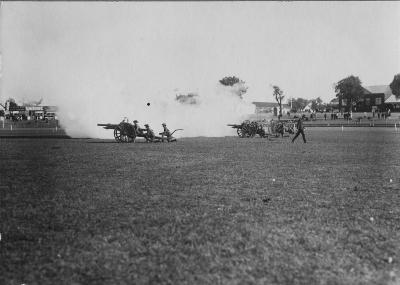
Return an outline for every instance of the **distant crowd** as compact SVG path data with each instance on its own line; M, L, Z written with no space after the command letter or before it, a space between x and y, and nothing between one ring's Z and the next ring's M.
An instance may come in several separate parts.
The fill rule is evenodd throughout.
M38 115L28 116L25 114L6 114L0 117L2 117L6 120L9 120L14 122L23 121L43 121L56 120L57 118L54 113L50 113L52 114Z
M326 120L330 119L331 120L336 120L341 119L350 120L354 119L354 116L357 116L357 119L363 118L370 119L386 119L391 116L391 110L389 109L386 111L381 111L377 110L377 111L373 110L372 112L354 112L356 113L350 112L346 112L342 113L338 112L320 112L318 116L318 119ZM306 121L313 120L311 121L317 120L317 114L316 112L312 112L308 115L302 114L292 114L288 111L287 115L290 119L291 115L294 118L299 118L301 115L305 121Z

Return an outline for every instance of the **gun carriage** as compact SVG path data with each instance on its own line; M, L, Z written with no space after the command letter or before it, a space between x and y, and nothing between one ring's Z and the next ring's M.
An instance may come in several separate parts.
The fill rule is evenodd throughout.
M263 138L268 138L269 136L276 137L282 136L283 137L285 133L292 134L296 133L296 125L294 121L290 120L281 120L277 121L273 120L269 121L269 122L265 120L255 121L246 120L240 124L229 124L227 125L235 129L236 129L238 136L242 138L247 138L254 137L258 135Z
M176 129L171 133L170 137L162 136L152 136L146 133L146 129L139 129L134 125L124 121L120 122L122 123L116 124L98 124L96 125L105 128L103 129L108 129L113 130L114 137L117 142L124 143L128 143L135 142L136 138L144 138L148 142L165 142L163 141L171 142L175 142L177 139L171 136L177 131L183 129ZM160 135L162 134L164 133L160 133Z

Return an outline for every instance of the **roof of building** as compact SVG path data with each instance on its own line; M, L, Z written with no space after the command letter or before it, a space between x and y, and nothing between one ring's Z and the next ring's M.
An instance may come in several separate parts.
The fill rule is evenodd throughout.
M385 100L385 103L400 103L400 97L398 98L397 99L395 95L391 95L388 99Z
M279 107L279 104L276 102L253 102L251 103L257 106L255 107ZM287 104L282 104L282 107L287 108L291 107Z
M382 94L382 92L385 96L385 102L392 94L393 96L391 89L389 85L375 85L373 86L367 86L363 87L365 93L363 94Z

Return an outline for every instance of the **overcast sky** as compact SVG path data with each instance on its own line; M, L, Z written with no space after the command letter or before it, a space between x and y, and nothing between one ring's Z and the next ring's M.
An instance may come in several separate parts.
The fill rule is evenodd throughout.
M228 75L236 75L245 81L249 87L246 101L273 101L271 84L279 85L287 97L315 98L319 96L326 102L334 97L333 84L344 77L351 75L359 76L364 86L389 84L395 74L400 72L400 2L345 2L149 2L55 2L1 2L1 24L3 67L2 99L12 97L36 100L43 96L49 103L56 104L59 91L67 85L88 84L92 86L98 84L117 89L126 84L135 84L140 92L160 92L177 88L184 90L197 90L202 84L209 85Z

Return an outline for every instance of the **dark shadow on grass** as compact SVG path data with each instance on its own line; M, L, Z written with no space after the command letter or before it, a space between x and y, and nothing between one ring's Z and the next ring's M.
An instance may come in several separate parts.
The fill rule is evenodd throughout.
M139 141L124 143L111 140L101 140L97 141L88 141L85 143L94 144L123 144L121 145L129 144L133 144L131 145L138 144L145 144L148 142L144 141ZM153 142L156 143L158 142Z

